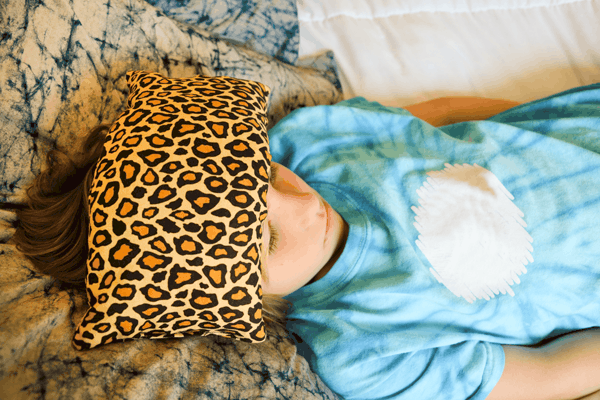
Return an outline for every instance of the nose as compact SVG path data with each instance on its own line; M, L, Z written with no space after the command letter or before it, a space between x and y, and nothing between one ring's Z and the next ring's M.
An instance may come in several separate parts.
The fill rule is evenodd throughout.
M313 207L314 211L318 211L321 205L313 192L302 191L295 187L291 189L282 190L280 186L276 188L270 185L267 195L267 206L270 212L280 208L285 208L291 211L294 209L310 211Z

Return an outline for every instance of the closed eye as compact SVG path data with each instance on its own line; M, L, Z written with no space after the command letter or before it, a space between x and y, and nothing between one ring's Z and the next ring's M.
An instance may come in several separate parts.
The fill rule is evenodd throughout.
M268 255L272 255L276 251L279 241L279 235L277 231L273 227L273 226L269 220L268 224L270 232L269 249ZM271 171L269 179L270 184L273 185L275 181L277 174L278 167L277 164L272 162L271 165Z
M270 231L269 250L269 255L272 255L276 250L279 243L279 236L278 232L274 229L270 221L268 223Z
M273 185L275 181L277 174L278 167L276 163L271 163L271 173L269 179L270 184Z

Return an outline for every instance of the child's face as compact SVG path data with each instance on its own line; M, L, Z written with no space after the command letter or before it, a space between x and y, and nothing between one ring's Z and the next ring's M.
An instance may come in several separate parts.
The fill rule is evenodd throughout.
M263 293L286 295L305 285L325 266L329 267L338 258L331 258L339 247L344 245L344 220L320 195L292 171L282 165L272 162L272 177L267 196L268 216L263 223L263 243L266 260L266 269L268 282L263 282ZM269 255L269 244L272 236L277 237L274 251Z

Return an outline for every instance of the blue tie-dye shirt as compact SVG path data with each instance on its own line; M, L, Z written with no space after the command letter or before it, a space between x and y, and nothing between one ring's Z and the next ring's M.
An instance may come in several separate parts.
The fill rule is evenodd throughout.
M296 335L299 351L328 385L346 399L485 399L499 380L504 366L503 344L533 344L569 331L600 325L600 108L600 84L575 89L513 108L486 121L469 122L435 128L399 108L387 108L359 97L330 106L311 107L295 111L269 131L273 160L287 166L316 190L349 223L349 235L342 255L325 277L285 297L293 303L287 328ZM523 236L513 235L523 249L511 273L502 274L507 263L487 282L486 265L455 266L455 275L443 274L444 256L438 264L437 272L418 244L420 235L415 218L425 188L434 189L438 183L425 184L428 172L447 171L464 164L480 166L493 175L487 182L498 181L521 213ZM433 252L441 239L430 233L422 240ZM467 223L463 237L469 236L469 223L481 223L485 232L487 222L478 220ZM423 218L421 229L439 221ZM461 182L468 192L471 178ZM481 209L477 215L493 215ZM456 248L462 247L459 234Z

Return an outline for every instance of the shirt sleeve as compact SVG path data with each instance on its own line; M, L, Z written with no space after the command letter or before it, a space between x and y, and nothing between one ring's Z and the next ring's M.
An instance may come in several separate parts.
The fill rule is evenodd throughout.
M504 351L500 344L481 341L466 341L461 343L442 347L421 349L410 353L390 354L385 346L380 349L359 343L345 343L345 350L340 346L317 357L312 354L306 358L315 362L316 371L330 388L347 400L393 399L398 400L426 399L437 400L483 400L487 397L499 380L504 368ZM370 340L364 336L365 341Z

